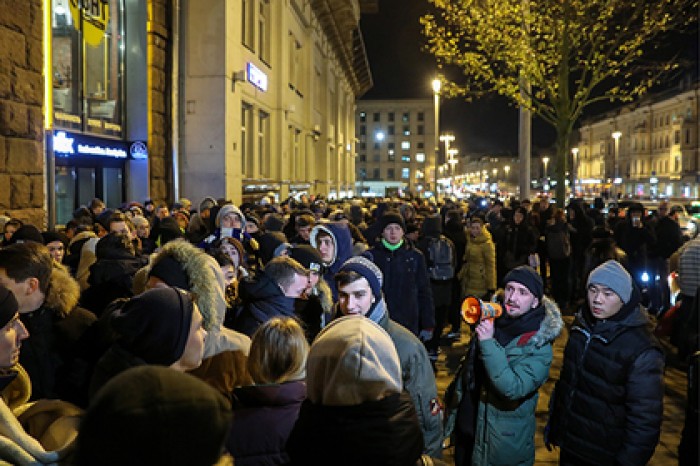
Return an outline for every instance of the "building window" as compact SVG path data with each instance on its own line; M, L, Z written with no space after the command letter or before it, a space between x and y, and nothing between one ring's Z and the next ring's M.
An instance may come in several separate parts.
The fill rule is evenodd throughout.
M360 122L366 122L366 113L364 112L360 112Z
M251 26L253 23L253 16L254 0L242 0L242 10L241 14L242 26L242 43L247 47L252 49L254 43L253 39L254 31Z
M424 135L424 126L422 125L418 125L417 128L417 134L420 135Z
M366 127L365 125L361 125L359 129L360 129L360 133L358 134L362 135L366 135Z
M253 161L253 155L252 146L250 143L250 138L252 134L252 106L244 102L243 101L241 109L241 139L240 143L241 151L241 170L244 176L252 177Z
M373 168L373 175L372 179L376 179L374 180L380 179L380 170L379 168L375 168L374 170Z
M363 153L359 155L359 160L360 162L364 162L368 161L365 159L367 159L366 154Z
M395 144L394 142L390 142L386 145L388 145L388 149L391 150L395 149Z
M402 168L402 176L401 174L402 179L410 179L410 169L408 168Z
M389 125L388 128L388 135L394 135L395 133L395 129L394 125Z
M422 142L418 142L416 146L418 150L419 149L424 149L424 143Z
M417 120L420 122L424 121L424 112L418 112L417 116Z
M395 153L393 151L389 151L388 156L388 161L394 161L395 159Z
M391 180L395 178L395 172L393 168L389 168L388 170L387 168L387 179L389 179Z
M258 152L257 156L258 166L258 173L264 177L270 176L266 162L270 160L269 147L269 114L264 111L260 110L258 116Z
M375 142L374 144L374 148L375 150L379 150L380 148L380 144L379 142Z
M302 59L303 61L302 45L290 30L288 37L289 37L289 80L290 88L297 91L300 95L302 92L301 88L303 77L303 68Z
M122 4L119 0L103 0L81 8L80 2L52 1L52 71L49 84L53 90L53 107L55 126L62 128L121 137L122 131L124 88L122 80L124 56L124 26ZM81 23L84 27L84 32L80 33Z
M410 120L410 113L406 112L404 112L402 116L402 120L404 123L408 123Z
M388 115L388 121L390 122L394 122L395 117L395 113L393 112L389 112Z
M417 153L416 156L416 161L420 163L424 163L425 161L425 154L423 153Z
M676 145L680 144L680 130L675 130L674 133L674 144Z
M401 149L404 150L410 150L410 142L408 141L402 141L401 144Z
M258 24L259 28L258 35L258 52L260 59L266 63L269 63L270 57L270 45L271 39L270 35L271 31L270 22L270 7L269 0L260 0Z
M376 112L374 112L373 115L373 121L375 122L379 122L380 120L380 113Z
M410 131L410 127L408 125L404 125L406 126L403 126L403 135L406 136L410 136L411 132Z
M410 162L411 160L411 159L410 155L406 154L402 155L402 162Z
M373 161L375 162L379 162L380 160L380 155L377 153L376 152L373 156Z
M685 134L685 142L686 144L690 144L691 142L691 134L690 129L686 129Z

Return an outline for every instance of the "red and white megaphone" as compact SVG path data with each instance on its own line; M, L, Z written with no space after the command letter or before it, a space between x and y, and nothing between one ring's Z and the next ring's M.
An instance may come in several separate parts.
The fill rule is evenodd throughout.
M464 321L471 325L478 323L482 319L494 319L500 317L503 311L502 307L499 303L491 302L485 302L473 296L467 296L463 302L461 308L461 314Z

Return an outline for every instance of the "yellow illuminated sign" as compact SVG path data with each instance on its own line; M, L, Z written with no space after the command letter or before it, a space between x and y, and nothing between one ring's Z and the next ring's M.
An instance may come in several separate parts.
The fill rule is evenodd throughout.
M109 21L109 7L108 0L69 0L69 6L74 26L78 31L82 28L83 38L88 45L95 46L100 45L104 37ZM81 8L82 10L82 22L80 15Z

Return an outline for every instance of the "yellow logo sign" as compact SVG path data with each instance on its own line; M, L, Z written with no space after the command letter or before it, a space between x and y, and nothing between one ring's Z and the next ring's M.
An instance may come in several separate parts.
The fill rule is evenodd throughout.
M109 23L109 0L69 0L69 4L74 26L77 30L81 30L81 25L85 42L89 45L98 46L102 41ZM82 12L82 22L81 19L81 10Z

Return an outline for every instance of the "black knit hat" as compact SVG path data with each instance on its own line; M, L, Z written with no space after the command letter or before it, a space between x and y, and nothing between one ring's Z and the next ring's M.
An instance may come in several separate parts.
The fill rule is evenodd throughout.
M264 229L268 232L278 231L281 232L284 226L284 220L282 216L278 214L271 214L264 220L263 225Z
M53 242L60 241L66 247L68 243L67 237L62 233L54 231L45 231L41 233L43 240L43 244L47 245Z
M184 235L178 224L177 220L173 217L166 217L160 220L158 228L158 237L160 241L160 245L161 247L170 241L184 237Z
M41 244L45 244L41 233L38 228L33 225L29 224L25 224L18 228L15 233L11 236L10 244L31 242L35 242Z
M381 227L382 232L389 224L395 223L399 225L405 233L407 229L406 230L406 225L404 219L398 211L390 210L383 214L379 219Z
M111 326L121 337L117 343L126 350L150 364L169 366L182 358L189 335L193 312L193 301L189 294L177 288L154 288L132 298L124 304L122 308L114 313L111 318Z
M18 303L12 291L0 284L0 329L4 327L15 316L18 311Z
M149 277L152 276L157 277L170 286L186 290L190 290L191 286L190 287L189 279L184 269L178 261L173 257L169 255L166 255L159 258L157 262L156 261L149 272Z
M296 245L290 251L290 257L299 262L303 267L312 272L323 273L323 261L321 255L317 249L309 245Z
M538 273L531 267L523 265L515 268L508 272L504 278L503 283L507 283L513 281L523 285L536 297L540 300L543 298L544 292L544 287L542 279Z

